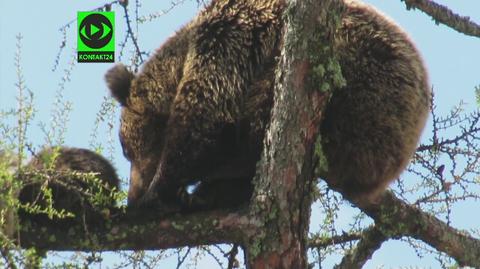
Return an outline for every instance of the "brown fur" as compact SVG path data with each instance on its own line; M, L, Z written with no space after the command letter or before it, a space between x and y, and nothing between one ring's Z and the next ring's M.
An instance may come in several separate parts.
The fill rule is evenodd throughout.
M127 157L132 163L129 205L152 202L158 197L164 203L174 203L178 198L175 190L195 180L207 178L235 162L250 162L247 174L252 175L260 153L272 103L275 57L279 52L282 6L279 1L217 0L161 47L140 73L135 76L127 93L121 88L110 88L114 96L128 96L123 103L120 137ZM404 168L412 154L424 124L429 105L429 95L426 72L418 53L404 32L373 9L356 1L346 0L347 10L335 44L347 86L341 89L336 89L327 107L321 129L323 145L329 164L327 180L332 187L341 190L348 196L361 199L370 199L382 191Z
M275 54L279 24L277 17L279 7L274 0L261 7L250 1L216 1L189 24L182 29L162 46L132 82L129 94L122 111L120 138L127 157L132 162L129 204L137 203L150 188L149 194L160 192L161 199L165 202L175 202L176 189L207 173L225 161L225 157L234 153L235 138L230 139L232 131L238 123L242 109L242 104L250 83L263 71L263 65L268 61L272 61ZM122 89L111 88L114 97ZM223 146L219 148L217 143L227 137ZM114 75L107 75L107 80Z
M346 15L337 36L337 45L342 72L347 82L346 87L335 91L326 109L324 120L321 126L323 146L330 166L326 176L330 185L343 191L346 195L358 200L369 199L373 201L404 169L413 154L426 120L430 103L430 94L427 75L419 53L404 32L391 21L371 7L356 1L345 1L347 5Z
M95 214L103 208L98 208L89 203L88 199L84 195L84 191L101 191L108 195L115 187L118 191L120 182L115 170L108 160L93 151L77 148L60 147L59 149L47 148L38 153L26 166L20 175L25 184L21 190L19 196L19 201L23 204L29 203L45 207L47 204L40 188L42 184L46 184L44 180L36 181L34 175L40 173L47 176L48 181L48 187L52 190L53 206L56 210L65 210L74 214L79 218L87 217L93 219ZM102 184L102 190L94 189L79 177L72 175L72 172L89 173L98 173L97 177ZM46 216L40 215L31 216L22 210L20 215L21 219L28 219L36 221L46 219ZM104 204L105 208L113 208L115 205L115 200L109 197Z

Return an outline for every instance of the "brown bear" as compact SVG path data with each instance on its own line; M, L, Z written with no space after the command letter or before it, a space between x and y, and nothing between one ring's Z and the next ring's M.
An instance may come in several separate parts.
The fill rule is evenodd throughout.
M23 182L23 186L19 193L18 199L22 205L38 206L43 209L49 204L46 199L50 199L41 188L46 187L51 191L52 207L58 211L63 210L75 214L75 219L93 220L100 214L103 209L109 209L114 207L116 202L112 194L115 190L119 190L120 181L114 168L107 159L96 153L87 149L64 147L51 147L41 150L19 173L19 177ZM41 221L47 220L49 216L37 212L31 213L22 208L19 213L20 220ZM86 176L85 173L96 173L95 177L99 182L94 183L95 178ZM99 199L97 204L91 203L94 196Z
M245 167L243 180L249 182L255 171L255 163L259 158L272 104L275 58L281 50L283 1L273 0L254 1L250 0L214 0L207 8L160 47L139 73L134 75L120 64L106 73L106 80L112 94L122 105L120 138L125 155L131 162L131 174L128 201L129 205L172 205L178 203L178 190L197 180L205 181L218 171L227 171L229 166ZM427 117L430 101L427 73L418 52L406 34L394 23L373 8L358 1L345 0L346 10L334 44L347 86L334 90L320 127L323 149L328 162L328 170L324 175L329 185L353 199L373 199L401 173L414 151ZM232 193L235 189L225 190L225 184L210 183L202 185L201 193ZM234 173L226 177L237 177Z

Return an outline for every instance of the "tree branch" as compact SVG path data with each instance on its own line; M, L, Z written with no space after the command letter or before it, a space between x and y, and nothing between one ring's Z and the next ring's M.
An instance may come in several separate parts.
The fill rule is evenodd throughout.
M126 20L127 30L127 38L129 35L131 39L136 51L136 53L140 61L141 62L135 65L137 66L141 65L144 61L142 57L142 52L139 47L138 43L132 28L131 26L130 19L127 6L126 3L128 3L128 1L124 1L121 5L123 7L125 20Z
M33 225L22 228L18 242L22 248L36 247L34 248L58 251L89 251L94 250L98 251L121 250L154 250L179 247L212 244L242 242L246 236L251 236L257 229L255 220L238 213L214 212L187 215L164 218L152 217L150 211L134 215L121 215L111 220L105 225L97 225L89 228L88 234L82 225L67 225L54 221L40 225Z
M480 268L480 240L472 237L466 233L461 232L433 216L420 210L419 208L412 206L397 198L392 192L388 191L383 194L380 200L377 204L357 204L361 210L374 219L377 227L386 237L399 236L409 236L424 242L436 249L445 253L456 260L460 266L471 266L476 268Z
M436 24L441 23L461 33L471 36L480 37L480 26L474 22L470 21L470 18L465 16L461 16L453 12L447 7L436 3L430 0L400 0L405 2L407 9L418 9L422 11L432 17Z
M356 232L354 233L346 233L339 235L328 237L323 237L315 236L309 239L308 247L311 248L325 248L329 246L340 244L342 244L353 241L360 240L362 236L363 232Z
M247 239L255 236L260 229L258 220L240 213L216 212L203 213L159 219L148 213L134 216L123 215L112 219L108 225L92 227L87 235L81 225L61 226L54 222L38 225L27 226L22 228L18 242L22 248L28 248L32 247L57 251L80 251L95 250L99 251L118 250L150 250L209 244L230 243L240 242L245 245ZM309 247L324 247L333 243L340 243L360 239L355 252L344 257L352 264L360 264L368 260L385 239L401 236L408 236L418 239L443 252L455 259L462 266L469 266L480 268L480 240L472 237L453 228L435 217L423 212L419 209L400 200L392 192L385 192L378 204L368 204L358 205L364 212L375 220L376 228L370 228L363 232L361 237L357 234L344 235L328 239L316 239L310 240Z
M226 254L228 257L228 264L227 269L239 268L238 263L236 256L238 253L238 249L239 245L238 244L234 244L232 247L232 249Z
M449 139L443 139L439 142L434 139L434 143L427 145L420 145L416 150L417 154L418 152L429 151L435 149L439 149L447 145L454 145L466 140L470 137L475 137L476 134L480 132L480 126L479 128L480 118L480 111L471 114L471 120L469 120L469 125L465 126L461 125L461 134ZM436 119L435 115L433 115L434 124ZM434 125L434 131L435 129L435 123Z
M362 268L365 263L371 258L375 251L379 249L384 242L390 238L386 236L376 227L372 226L362 232L360 240L357 244L356 248L349 253L344 256L340 264L333 268L339 269L343 269Z

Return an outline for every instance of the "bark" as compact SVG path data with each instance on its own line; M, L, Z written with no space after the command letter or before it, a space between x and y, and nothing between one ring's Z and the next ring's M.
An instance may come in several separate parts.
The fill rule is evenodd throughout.
M154 250L188 246L239 242L243 243L245 237L258 230L256 219L239 213L217 212L202 213L180 216L152 216L152 212L144 212L133 215L129 214L121 214L109 220L103 220L96 224L84 226L80 223L75 224L58 221L53 221L39 225L23 226L17 243L23 248L34 247L38 249L58 251L85 251L92 250L103 251L126 250ZM107 224L99 224L104 222Z
M266 137L264 153L257 169L256 186L251 209L252 216L256 216L264 222L260 233L249 239L245 250L247 254L247 268L255 269L266 268L307 268L307 235L311 208L314 165L313 154L314 144L317 138L322 111L330 92L321 92L318 84L308 83L312 76L313 66L325 65L334 55L331 46L338 19L342 14L342 1L328 0L321 1L305 0L303 1L290 1L286 9L285 30L280 62L277 68L277 78L274 95L275 96L271 122ZM319 56L317 62L312 61L311 55ZM322 77L326 84L332 81L328 77ZM331 48L320 52L319 48Z

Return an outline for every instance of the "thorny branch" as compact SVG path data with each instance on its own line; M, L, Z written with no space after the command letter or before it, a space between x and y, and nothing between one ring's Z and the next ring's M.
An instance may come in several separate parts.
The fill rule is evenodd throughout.
M127 29L127 39L129 36L134 46L136 51L136 55L140 61L138 64L136 64L137 67L141 65L144 61L143 57L142 59L142 54L144 54L140 49L136 38L132 28L127 6L127 1L121 1L121 5L124 11L124 16L126 21Z
M415 191L417 199L413 204L419 206L428 205L432 209L434 204L441 204L435 211L429 211L436 215L444 213L448 223L450 223L451 205L457 201L470 199L475 200L480 199L478 182L475 177L480 178L480 111L475 111L469 114L463 113L463 103L453 108L447 117L439 117L436 113L436 106L432 105L431 117L432 121L432 128L430 140L430 144L421 145L417 150L415 157L415 164L407 170L419 178L418 184L408 191L403 190L401 194ZM453 130L460 133L452 138L444 138ZM419 188L424 194L418 192Z
M176 1L171 1L171 2L170 6L165 9L149 14L145 16L139 17L138 20L141 23L154 20L167 14L171 11L178 6L179 6L186 2L188 0L174 0Z
M421 145L417 148L417 152L427 151L436 149L440 149L445 146L450 145L457 144L462 141L464 141L469 138L476 138L480 130L480 112L476 112L465 118L469 124L462 128L462 132L458 135L452 138L444 139L438 142L438 139L431 144L427 145ZM436 126L439 119L432 113L434 126ZM434 129L434 132L438 132L438 129Z

